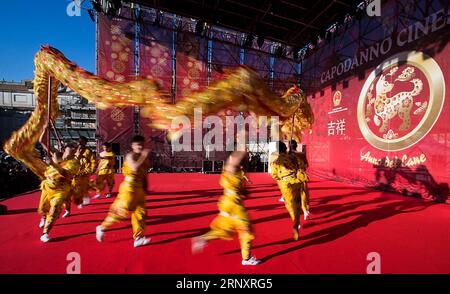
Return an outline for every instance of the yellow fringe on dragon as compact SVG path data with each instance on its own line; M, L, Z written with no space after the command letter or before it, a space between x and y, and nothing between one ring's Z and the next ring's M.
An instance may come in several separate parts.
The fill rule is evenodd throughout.
M52 79L51 100L51 116L54 120L58 114L58 104L57 99L59 83L70 88L100 108L127 106L133 105L157 107L168 95L160 90L157 83L151 79L139 79L124 83L108 81L82 69L70 61L58 50L49 46L43 46L35 56L35 67L34 92L37 99L36 107L28 121L5 142L3 149L9 154L26 165L38 176L43 179L46 166L35 149L35 145L38 141L48 120L48 91L49 79Z
M149 107L144 108L143 113L153 118L154 122L153 126L156 128L169 130L169 134L172 138L179 135L179 129L171 129L171 123L176 116L187 116L192 120L194 117L194 108L201 108L203 115L223 115L224 110L233 110L241 112L247 112L254 116L279 116L282 139L289 140L291 135L291 127L295 128L292 133L294 139L301 141L302 134L300 133L305 129L310 129L314 121L314 116L310 105L307 101L306 97L301 89L296 86L292 87L281 97L277 96L274 92L270 90L266 83L256 72L244 66L229 70L222 79L213 83L205 90L194 93L187 97L182 98L175 104L171 104L167 103L159 107L164 111L159 112L160 116Z

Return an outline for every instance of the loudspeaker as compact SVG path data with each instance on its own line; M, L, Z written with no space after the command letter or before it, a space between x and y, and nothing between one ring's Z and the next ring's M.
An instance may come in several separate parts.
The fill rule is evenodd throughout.
M202 167L202 171L205 173L208 172L212 172L213 170L213 163L212 161L204 160L203 163Z
M118 143L111 143L111 148L114 154L116 155L120 155L120 144Z
M223 168L223 161L214 161L214 172L221 172Z
M7 206L3 205L0 204L0 215L4 215L7 214Z

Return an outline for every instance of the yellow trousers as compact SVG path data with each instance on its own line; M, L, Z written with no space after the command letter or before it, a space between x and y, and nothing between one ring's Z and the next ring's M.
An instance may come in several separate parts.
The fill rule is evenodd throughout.
M108 214L101 225L105 229L115 223L123 220L127 218L130 211L133 211L131 217L131 221L133 229L133 237L135 240L144 236L146 225L145 221L146 219L145 194L144 189L130 186L130 184L123 181L119 188L119 194L111 206Z
M57 219L59 218L63 205L70 192L70 184L63 185L60 187L54 188L44 181L41 184L41 188L42 192L38 209L39 214L46 218L45 227L44 225L43 233L49 233Z
M296 175L297 178L300 182L300 187L299 191L301 199L302 210L304 213L309 212L309 193L307 185L307 183L309 180L309 178L306 172L302 170L299 170Z
M90 176L88 175L81 175L75 177L72 182L72 190L73 202L77 205L82 204L83 200L83 197L88 196L89 186L89 180Z
M72 189L72 185L69 193L67 197L64 202L65 209L70 212L71 211L72 195L73 194Z
M249 218L245 207L239 202L234 201L223 196L219 203L220 212L210 224L210 231L200 237L207 241L216 239L231 240L236 232L238 233L241 249L242 258L246 260L250 258L251 254L251 242L254 238L254 234L252 233Z
M292 220L295 222L299 220L300 213L301 199L300 200L301 183L293 183L278 181L278 184L283 197L286 209L287 209Z
M98 174L96 178L96 182L95 189L97 193L102 193L105 186L105 180L107 184L110 192L112 191L114 184L114 174Z
M307 186L307 182L304 182L300 183L300 193L302 210L305 214L305 212L309 212L309 191Z

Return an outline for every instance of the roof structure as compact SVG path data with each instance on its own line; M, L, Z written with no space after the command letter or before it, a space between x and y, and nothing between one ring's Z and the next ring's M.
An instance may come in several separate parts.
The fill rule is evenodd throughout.
M212 1L202 0L169 1L149 0L123 1L124 2L131 2L156 9L191 18L245 33L260 36L266 39L287 45L301 48L311 42L315 42L320 34L324 34L327 29L336 22L343 22L347 14L356 14L359 1L349 0L314 0L264 0L260 1L248 0L216 0Z

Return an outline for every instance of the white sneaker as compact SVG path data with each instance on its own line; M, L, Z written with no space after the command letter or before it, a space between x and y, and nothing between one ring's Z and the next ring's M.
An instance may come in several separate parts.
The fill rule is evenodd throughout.
M311 212L307 211L305 212L304 213L304 220L308 220L310 217L310 213Z
M66 218L66 217L70 216L70 211L66 210L62 217L62 218Z
M152 238L148 238L142 237L140 238L135 240L134 243L134 247L144 246L150 243L151 239Z
M45 226L46 218L44 217L42 217L39 223L39 228L43 228Z
M79 204L77 207L80 209L84 208L83 207L83 204Z
M83 205L89 205L90 203L90 198L86 196L86 197L83 198Z
M96 238L98 242L102 242L103 241L104 233L103 227L100 225L96 227Z
M111 193L107 193L105 197L108 198L112 197Z
M192 239L192 245L191 250L192 248L192 253L195 254L202 252L206 245L207 245L207 241L200 237L197 237Z
M247 260L242 260L242 265L257 265L262 262L261 261L261 260L256 259L253 255L252 257Z
M282 196L279 200L279 202L283 202L284 204L285 201L283 197Z
M43 234L40 238L41 241L45 243L51 240L51 239L48 234L49 233L44 233L46 234Z
M99 194L97 194L91 199L97 199L101 197L101 196L100 192Z

